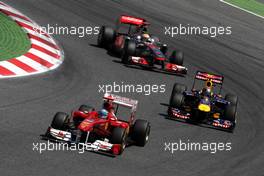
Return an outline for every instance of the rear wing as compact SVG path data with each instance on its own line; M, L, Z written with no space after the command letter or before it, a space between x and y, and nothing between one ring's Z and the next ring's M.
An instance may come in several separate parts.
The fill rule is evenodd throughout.
M137 106L138 102L139 101L128 98L124 97L123 97L116 95L107 93L105 94L104 95L103 99L108 100L112 100L113 102L113 103L124 106L128 107L132 109L132 111L136 111Z
M145 19L131 16L123 15L122 15L119 20L120 23L134 25L140 26L143 25L147 25L150 23L146 22L146 21Z
M224 76L220 75L212 74L205 72L197 71L195 77L195 79L202 80L202 81L206 81L210 80L214 83L222 85L224 80Z

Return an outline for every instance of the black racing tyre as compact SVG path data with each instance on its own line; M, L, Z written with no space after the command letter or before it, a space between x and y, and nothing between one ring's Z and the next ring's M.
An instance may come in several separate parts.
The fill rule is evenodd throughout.
M123 55L121 59L123 64L127 64L126 65L130 64L131 58L131 56L125 55Z
M175 83L173 87L172 93L177 93L175 92L182 93L187 90L187 86L182 84L176 83Z
M169 58L170 63L175 64L182 66L184 61L184 53L182 51L178 51L174 50Z
M130 40L126 40L125 43L124 51L125 55L130 56L134 56L136 52L136 43L134 41Z
M231 104L227 106L224 113L224 119L227 120L232 121L230 122L234 122L236 121L236 117L237 107L238 106L234 105Z
M54 117L51 124L51 127L55 129L61 130L65 130L65 128L67 125L69 121L69 115L67 113L61 112L57 112Z
M172 94L170 100L170 107L178 108L182 107L184 100L184 95L181 93L174 93L176 94Z
M126 130L126 129L118 127L117 127L113 129L111 138L110 139L110 143L115 144L119 144L121 145L121 149L120 154L122 153L125 148L126 144L127 137Z
M238 101L238 96L232 94L228 94L225 96L225 100L229 102L230 102L231 105L237 105Z
M125 64L129 64L131 60L131 56L135 56L136 54L137 47L136 49L136 44L135 42L130 40L126 40L125 43L124 50L122 56L122 63Z
M79 107L79 111L85 112L89 112L93 111L94 108L91 107L87 105L82 105Z
M134 141L135 141L138 146L145 146L145 145L148 141L149 140L150 128L150 123L148 121L139 119L135 121L133 129L132 136L131 136Z
M109 46L107 45L111 43L114 42L116 34L116 33L112 28L104 26L103 25L100 29L98 36L97 42L98 46L102 47Z
M110 140L112 144L123 144L125 142L126 138L126 129L118 127L117 127L115 128L114 128L112 133L111 140Z
M181 107L184 100L184 97L183 92L187 90L187 86L186 86L182 84L175 83L174 85L170 99L170 107L180 108Z

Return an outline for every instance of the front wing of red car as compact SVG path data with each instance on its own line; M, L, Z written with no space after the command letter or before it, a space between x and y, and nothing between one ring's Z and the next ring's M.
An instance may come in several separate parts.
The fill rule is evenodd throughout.
M116 155L120 155L123 149L121 145L119 144L112 144L107 140L96 140L95 142L91 143L87 142L81 143L78 145L84 147L86 151L98 152L99 153L116 156ZM75 141L73 141L72 138L72 133L65 131L60 130L49 127L47 133L43 136L41 137L44 139L56 142L66 142L70 144L73 144L77 142Z

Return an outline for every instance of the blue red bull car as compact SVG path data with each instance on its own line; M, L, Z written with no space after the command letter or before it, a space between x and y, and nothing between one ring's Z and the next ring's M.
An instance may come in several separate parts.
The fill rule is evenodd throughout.
M178 50L174 50L169 56L167 44L161 42L159 38L153 35L148 32L148 27L150 24L145 19L131 16L122 15L119 19L115 29L109 28L111 27L102 26L99 33L98 38L98 46L103 47L107 49L112 52L117 53L121 58L123 63L127 65L135 65L166 72L174 73L187 74L187 68L183 66L184 58L184 53Z
M192 123L195 124L202 125L232 132L236 125L236 119L238 100L238 96L231 94L226 94L225 98L221 94L222 87L224 79L222 75L211 74L204 72L198 71L195 76L193 87L190 91L187 90L187 86L177 83L175 84L170 98L170 102L168 110L168 118ZM204 85L202 89L197 88L197 81L195 80L200 80L200 85Z

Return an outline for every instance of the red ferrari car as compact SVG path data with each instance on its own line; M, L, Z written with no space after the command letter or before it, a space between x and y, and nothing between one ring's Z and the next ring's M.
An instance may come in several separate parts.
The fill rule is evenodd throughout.
M96 111L95 109L85 105L80 106L79 110L72 112L71 116L65 113L61 112L56 113L49 128L48 129L45 135L45 139L50 139L72 143L82 143L87 148L93 151L106 153L116 155L118 155L122 153L126 146L133 144L140 146L144 146L148 142L150 130L150 124L148 121L139 119L135 120L135 114L138 102L139 101L111 94L105 94L103 100L104 98L103 108ZM128 110L127 114L128 120L123 119L126 115L124 110ZM123 106L123 114L117 114Z

